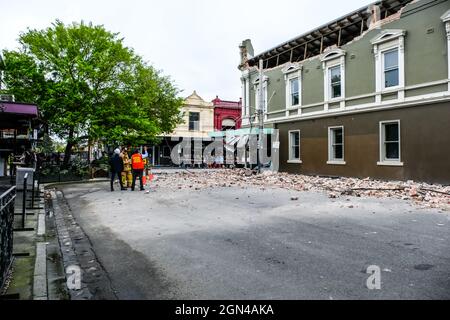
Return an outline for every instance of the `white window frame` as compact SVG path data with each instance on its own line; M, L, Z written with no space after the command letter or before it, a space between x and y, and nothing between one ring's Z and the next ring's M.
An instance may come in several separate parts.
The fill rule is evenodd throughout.
M384 91L397 89L401 87L400 82L400 55L398 46L393 48L388 50L383 50L381 54L382 60L382 90ZM398 61L397 60L398 80L398 84L395 86L386 87L386 75L385 58L386 54L395 51L397 51L397 55Z
M332 127L328 127L328 159L327 164L332 165L344 165L346 164L345 157L345 133L344 126L330 126ZM333 146L332 146L334 138L333 137L333 132L337 129L341 129L342 131L342 159L338 159L334 158L333 151Z
M301 90L300 85L300 80L298 76L292 76L288 78L288 91L289 95L288 100L288 106L291 107L297 107L301 105L300 102L300 94ZM294 93L292 89L292 82L296 80L298 84L298 93L297 91L298 97L298 103L296 104L293 103L293 95Z
M327 77L328 89L328 101L333 101L342 99L342 88L343 90L342 83L342 69L340 63L339 64L331 65L327 67L327 73L328 79ZM331 70L337 68L338 68L340 72L340 96L338 97L333 97L332 79L331 74Z
M338 48L337 49L333 49L326 52L321 56L322 68L324 71L324 92L325 110L328 110L328 103L341 102L340 108L345 108L346 89L345 91L346 84L345 61L346 51ZM339 97L332 98L331 81L330 73L330 69L335 67L340 65L341 81L341 96Z
M403 87L404 87L404 83L402 83L401 79L401 75L402 71L400 67L400 48L397 46L399 45L395 45L391 47L387 47L387 48L380 51L380 57L381 63L380 68L381 68L380 72L381 82L380 87L381 85L381 92L385 92L397 90ZM396 86L386 87L385 78L386 69L385 68L385 55L390 52L394 51L395 50L397 51L398 59L397 67L398 71L398 83Z
M282 71L284 74L285 81L285 85L286 109L295 108L299 108L302 104L302 66L295 63L291 63L285 67ZM290 87L291 81L296 78L298 79L299 89L299 102L296 106L292 104L291 95L291 85Z
M447 10L445 14L442 17L441 15L441 19L445 25L446 34L447 40L447 49L448 69L448 78L450 81L450 10ZM449 80L448 86L448 90L450 93L450 82Z
M288 133L289 156L288 163L295 163L300 164L302 163L301 156L301 135L300 130L289 130ZM299 137L299 142L298 146L299 152L299 158L297 159L294 158L292 154L292 147L291 133L298 133Z
M371 40L372 45L375 58L376 89L376 102L381 103L381 93L398 92L398 98L402 100L404 99L405 73L404 39L406 35L406 31L400 30L387 29L382 31L381 33ZM389 87L385 87L384 53L398 49L398 63L399 83L397 86Z
M263 108L263 114L267 114L268 110L268 80L269 80L267 76L264 76L263 85L262 84L263 92L264 103ZM260 79L258 78L254 81L255 99L255 110L258 110L259 106L259 94L258 92L260 88Z
M401 160L401 127L400 120L385 120L379 122L379 160L376 165L383 166L403 166L403 162ZM391 124L393 123L397 123L398 125L398 134L399 154L399 158L394 160L390 159L386 159L385 154L386 153L385 146L385 129L384 129L386 124Z

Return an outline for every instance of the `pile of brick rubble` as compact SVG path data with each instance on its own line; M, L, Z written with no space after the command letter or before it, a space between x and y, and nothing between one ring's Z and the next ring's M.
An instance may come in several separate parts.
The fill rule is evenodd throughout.
M381 181L368 178L364 179L338 177L340 178L299 175L295 174L265 172L261 174L255 174L250 171L242 169L222 169L224 170L190 172L185 170L175 174L158 176L158 178L169 183L173 189L186 189L199 190L207 188L224 187L258 187L262 189L277 188L299 191L312 191L327 192L330 198L336 198L342 196L354 196L389 197L411 201L421 206L426 207L438 208L450 211L450 186L446 186L408 181Z

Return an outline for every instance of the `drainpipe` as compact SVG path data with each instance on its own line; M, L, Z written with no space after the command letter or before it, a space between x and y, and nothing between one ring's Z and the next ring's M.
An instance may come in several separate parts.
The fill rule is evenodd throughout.
M263 119L264 114L263 97L263 88L264 82L263 75L264 77L263 70L263 59L260 59L259 62L259 107L258 111L259 129L258 149L257 158L258 168L258 172L261 173L261 161L263 149L262 147L263 141L264 117Z

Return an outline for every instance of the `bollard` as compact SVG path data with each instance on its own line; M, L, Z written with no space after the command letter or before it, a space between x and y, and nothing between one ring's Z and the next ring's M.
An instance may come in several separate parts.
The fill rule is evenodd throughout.
M32 189L32 195L31 204L31 208L34 209L35 192L35 176L33 173Z
M22 207L22 211L21 216L22 214L21 228L17 229L14 229L15 232L32 231L34 231L34 228L25 228L25 224L27 213L26 214L27 189L27 185L28 173L25 173L24 177L23 188L22 193L23 191L23 195L22 202L23 200Z
M26 203L27 185L28 174L27 172L24 176L23 194L22 212L22 229L25 229L26 208Z

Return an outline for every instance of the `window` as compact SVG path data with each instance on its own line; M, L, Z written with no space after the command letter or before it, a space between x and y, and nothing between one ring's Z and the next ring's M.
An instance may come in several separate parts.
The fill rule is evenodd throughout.
M269 78L265 75L262 82L263 98L262 105L263 113L266 113L268 108L267 103L268 105L267 96L268 84ZM261 107L260 105L259 96L261 85L260 79L258 78L253 81L255 96L255 110L257 110Z
M332 99L341 97L341 67L342 66L338 65L328 69L329 73L330 87L330 98Z
M399 119L394 121L390 121L380 122L380 160L379 165L402 165L401 161L400 132L400 123Z
M192 131L199 131L200 129L200 113L198 112L190 112L189 115L189 130Z
M450 78L450 10L447 10L441 18L441 19L445 25L446 34L447 42L447 58L448 62L447 64L448 70L447 72L449 80ZM448 89L450 92L450 82L448 85Z
M263 108L263 112L266 113L267 111L267 85L266 82L263 86L263 103L262 101ZM260 86L259 81L256 85L255 95L255 99L256 109L257 111L260 107L260 100L259 94L260 90Z
M287 162L296 163L301 163L300 158L300 133L299 129L294 131L289 131L289 161Z
M344 159L344 128L341 126L337 127L329 127L328 139L329 147L328 146L329 153L329 157L328 164L345 164Z
M324 92L325 110L328 110L329 102L332 100L336 100L340 101L340 107L343 108L345 107L345 103L343 99L345 98L345 59L346 53L343 49L335 48L337 49L328 50L322 55L321 60L322 64L322 68L324 72Z
M385 29L379 33L376 37L371 40L375 59L376 83L376 103L382 103L382 93L394 91L398 91L397 96L398 100L403 100L405 96L404 88L405 84L405 43L406 31L397 29Z
M289 80L290 86L290 104L291 106L295 106L299 105L299 79L297 78L293 78Z
M395 87L399 85L399 63L398 48L387 51L383 53L384 75L384 88Z
M170 158L171 152L170 148L167 146L163 146L163 148L162 157L169 158Z
M302 73L302 66L298 63L291 63L282 69L282 73L284 74L285 84L285 94L286 108L299 107L302 103L301 89Z

